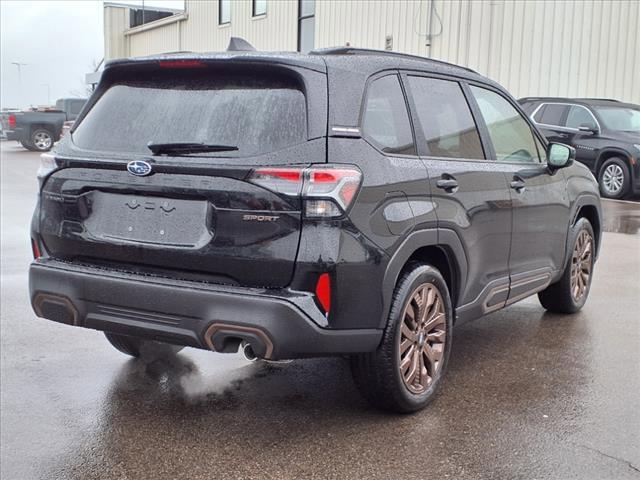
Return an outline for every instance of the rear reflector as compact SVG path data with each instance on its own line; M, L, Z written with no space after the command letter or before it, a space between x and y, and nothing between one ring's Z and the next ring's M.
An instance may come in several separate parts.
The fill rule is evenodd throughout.
M319 276L316 286L315 292L318 300L327 315L330 311L331 303L331 292L330 277L328 273L324 273Z
M206 63L196 60L164 60L159 62L159 66L162 68L197 68L204 67Z

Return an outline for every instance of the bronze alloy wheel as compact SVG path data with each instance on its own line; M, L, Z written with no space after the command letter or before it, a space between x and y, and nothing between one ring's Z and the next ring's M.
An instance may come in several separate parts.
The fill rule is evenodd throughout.
M439 290L433 283L423 283L415 289L403 311L400 329L398 354L400 372L405 385L409 391L415 394L423 393L433 382L439 373L442 366L446 339L446 317L443 299Z
M572 257L571 276L571 294L575 302L582 299L588 290L593 260L593 241L592 237L588 231L582 230L578 235L573 251Z

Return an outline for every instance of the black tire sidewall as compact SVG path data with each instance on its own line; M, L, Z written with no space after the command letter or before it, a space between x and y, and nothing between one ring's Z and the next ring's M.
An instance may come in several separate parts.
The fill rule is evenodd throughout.
M453 322L453 310L447 285L442 276L436 269L428 265L418 265L401 279L396 292L390 314L389 321L384 341L392 343L393 370L395 374L393 378L395 383L394 389L397 393L396 399L405 411L415 411L422 408L431 401L439 388L447 368L452 344ZM446 317L446 326L447 332L442 366L436 379L422 394L416 394L409 391L404 382L400 372L398 351L399 347L398 337L403 319L404 308L411 295L418 286L425 283L432 283L437 287L443 300Z
M46 129L41 128L34 130L31 134L30 140L30 144L33 148L36 151L41 152L45 152L50 151L53 147L55 142L54 141L54 137L52 133L48 130ZM51 144L49 148L45 149L41 149L37 147L34 140L35 136L35 135L40 132L44 132L48 134L51 139Z
M580 218L576 223L572 229L569 258L566 269L564 281L567 283L566 288L575 311L579 310L583 307L587 300L589 295L594 271L596 248L596 242L593 229L591 224L586 218ZM579 301L575 300L571 292L571 274L573 250L574 250L577 239L581 231L586 230L590 235L592 244L591 271L589 276L587 288L585 293Z
M598 177L598 182L601 195L606 198L617 199L624 198L629 190L631 181L629 168L623 160L617 157L613 157L606 160L601 167ZM623 185L620 191L614 195L608 194L603 185L603 178L605 170L610 164L616 164L621 167L624 174Z

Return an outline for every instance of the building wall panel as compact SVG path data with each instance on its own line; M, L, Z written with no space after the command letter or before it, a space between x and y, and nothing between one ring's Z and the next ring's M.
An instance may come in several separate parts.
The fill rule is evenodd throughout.
M467 66L501 83L516 96L542 96L609 97L640 103L640 2L636 0L565 0L549 1L515 0L316 0L315 48L345 45L368 48L385 49L385 36L391 35L393 50L430 57ZM251 0L232 1L231 25L218 26L218 1L186 0L187 20L123 36L123 14L105 8L105 54L107 58L125 55L141 55L175 50L214 51L225 50L231 35L245 38L261 50L296 50L298 0L268 0L267 15L262 18L251 18Z

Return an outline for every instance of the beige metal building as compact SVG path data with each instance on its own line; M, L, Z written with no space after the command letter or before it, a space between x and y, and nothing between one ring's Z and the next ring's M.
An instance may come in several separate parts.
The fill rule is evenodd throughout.
M517 97L543 96L604 97L640 103L640 0L297 0L185 0L184 10L163 12L164 17L143 23L134 20L136 8L105 2L104 13L105 59L178 51L218 51L226 49L231 36L243 37L260 50L292 51L343 45L398 51L425 56L467 66L503 84Z

